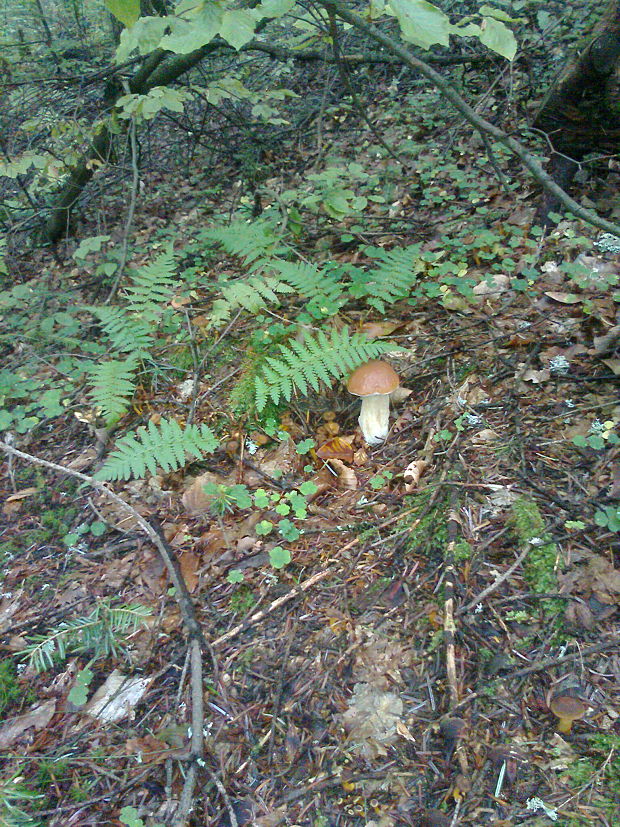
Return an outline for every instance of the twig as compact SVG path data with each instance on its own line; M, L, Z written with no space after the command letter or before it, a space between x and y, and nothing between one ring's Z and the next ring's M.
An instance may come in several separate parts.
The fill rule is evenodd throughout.
M139 177L137 143L136 136L136 115L131 117L129 128L129 141L131 153L132 181L130 196L129 206L122 239L121 256L117 273L113 285L107 298L104 304L109 304L113 299L120 285L124 272L127 260L129 236L134 216L139 185ZM127 81L124 81L125 92L129 94L130 90Z
M458 609L457 615L460 615L470 610L498 588L503 583L510 577L523 561L527 555L531 547L528 543L511 566L490 585L482 591L466 605Z

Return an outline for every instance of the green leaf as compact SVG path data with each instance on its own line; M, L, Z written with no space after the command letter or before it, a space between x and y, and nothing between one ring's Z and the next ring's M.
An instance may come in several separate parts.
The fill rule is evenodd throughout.
M116 63L124 63L135 49L142 55L147 54L157 48L168 25L169 18L155 17L142 17L129 29L124 29L121 33L119 45L116 52Z
M300 493L306 496L310 496L316 493L318 490L317 484L309 480L302 483L299 487Z
M126 26L130 27L140 18L140 0L105 0L105 4L111 14Z
M391 0L390 4L391 8L398 20L402 33L403 39L427 50L434 44L449 46L450 22L448 17L439 9L424 0Z
M256 24L255 16L249 11L239 9L224 12L219 33L223 39L227 41L234 48L238 50L253 38Z
M255 529L257 536L265 536L271 532L273 528L273 523L267 520L262 520L256 525Z
M269 557L271 565L276 569L280 569L282 568L291 562L291 555L290 551L279 546L277 546L269 551Z
M480 36L480 41L488 48L504 57L509 61L513 60L517 50L517 43L513 34L505 25L504 23L491 17L483 17L482 32Z
M178 18L166 17L171 31L161 39L160 47L178 54L186 54L200 48L210 42L215 36L219 34L222 23L223 11L219 4L209 2L202 5L198 13L192 16L189 21Z
M100 521L96 521L91 524L90 528L90 532L96 537L102 536L106 531L107 527L106 523Z
M234 569L229 572L227 576L227 580L230 584L234 584L241 583L244 579L244 574L242 570L238 569Z

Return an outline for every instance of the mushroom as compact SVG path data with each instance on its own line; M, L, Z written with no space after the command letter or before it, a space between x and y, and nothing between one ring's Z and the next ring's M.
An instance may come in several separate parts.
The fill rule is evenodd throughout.
M549 705L550 709L557 718L559 718L558 731L564 734L570 734L573 721L577 720L583 717L587 709L586 704L581 700L573 695L565 694L559 694L551 698Z
M378 445L386 439L389 428L389 407L390 395L399 385L399 377L390 365L380 360L372 360L358 367L350 376L347 383L347 388L350 393L362 398L360 414L358 421L365 440L370 445Z

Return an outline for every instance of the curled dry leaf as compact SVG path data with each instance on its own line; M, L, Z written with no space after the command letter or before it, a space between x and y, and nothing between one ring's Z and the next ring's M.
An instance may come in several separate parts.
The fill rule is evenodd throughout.
M221 484L225 481L219 476L210 472L205 472L195 479L194 481L184 493L182 497L182 504L188 513L196 515L200 515L207 512L214 499L213 495L206 494L203 486L207 483Z
M345 462L352 463L354 456L353 447L349 441L340 437L334 437L321 445L316 452L317 457L324 460L335 459L339 459Z
M39 730L46 726L50 721L55 713L56 709L56 700L52 699L35 706L26 713L7 720L0 725L0 749L7 749L17 740L30 729Z
M429 465L428 461L422 459L411 462L403 472L405 484L405 492L410 493L417 488L420 478Z
M551 375L548 369L537 370L535 369L529 368L524 371L520 377L523 382L531 382L534 384L539 384L548 381ZM516 378L519 378L518 373Z
M390 399L391 403L397 405L403 402L411 395L413 391L405 387L397 387L390 395Z
M330 466L333 470L337 478L337 484L339 488L347 490L355 490L358 486L358 481L353 469L344 464L345 463L338 459L332 459L328 461Z
M472 444L483 444L495 441L498 437L498 433L491 429L484 429L477 433L472 436Z
M504 274L494 274L473 287L473 294L477 296L482 296L490 298L497 296L507 291L510 287L510 277Z

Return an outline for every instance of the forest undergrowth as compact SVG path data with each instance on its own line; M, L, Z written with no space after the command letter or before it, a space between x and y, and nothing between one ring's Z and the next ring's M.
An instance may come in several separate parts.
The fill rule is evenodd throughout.
M114 294L122 228L88 203L80 221L78 241L14 257L25 266L0 295L3 316L2 427L18 450L68 469L69 474L10 455L2 467L0 726L0 817L8 824L164 824L180 798L189 765L199 772L192 817L194 825L348 825L448 824L611 825L619 819L620 767L618 627L620 498L618 355L609 333L617 324L619 251L592 229L563 217L545 231L535 225L536 197L517 173L504 189L474 136L440 110L437 96L387 76L364 120L350 98L330 103L290 145L268 148L241 167L224 158L183 178L162 144L150 146L131 234L128 267ZM346 376L359 362L386 359L401 377L385 444L369 448L356 425L360 402L345 391ZM110 216L124 215L127 185L112 181L106 196ZM593 177L587 196L609 202L611 184ZM199 628L204 639L201 685L191 651ZM143 525L146 520L175 564L173 575ZM197 723L205 736L198 764L192 746ZM568 697L577 711L569 723L560 703ZM105 485L131 506L133 513L106 495Z

